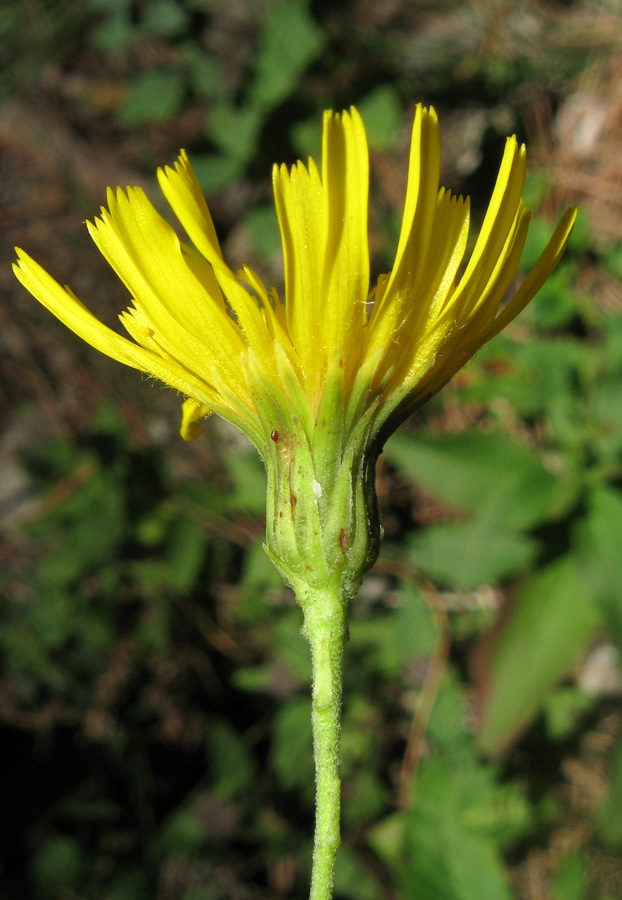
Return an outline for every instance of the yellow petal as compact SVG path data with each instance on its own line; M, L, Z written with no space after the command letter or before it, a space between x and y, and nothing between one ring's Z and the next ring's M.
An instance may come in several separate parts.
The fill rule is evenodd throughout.
M438 121L435 111L418 105L416 111L411 142L407 189L402 224L395 261L387 291L388 299L393 295L399 297L406 293L412 298L417 297L420 283L429 274L426 266L428 246L431 238L437 205L438 185L440 170L440 139Z
M187 368L199 375L206 352L235 374L229 360L238 358L245 345L241 334L225 311L220 293L212 299L206 292L206 284L199 281L185 259L179 239L171 227L154 208L142 190L130 187L127 194L120 190L108 193L109 211L104 210L94 224L87 223L94 242L124 283L171 354Z
M204 418L210 414L211 410L203 404L198 403L192 399L186 399L182 406L182 423L180 429L181 436L185 441L189 441L193 440L202 434L204 430L196 424L200 419Z
M557 266L565 250L571 235L577 215L577 207L571 207L564 213L551 238L535 265L518 290L481 337L483 344L499 333L520 313L535 295Z
M209 387L197 379L175 362L166 360L120 336L102 323L67 289L58 284L43 268L24 252L17 248L18 261L13 267L16 277L33 296L71 330L96 349L119 362L154 376L177 390L202 402L209 402Z
M456 307L471 307L476 304L492 274L513 225L521 200L526 168L526 152L523 144L519 149L515 136L507 139L503 158L488 209L469 262L452 300Z
M576 218L576 208L571 208L565 212L547 245L534 267L514 296L493 320L482 325L475 322L468 323L461 331L457 331L446 343L439 355L438 364L427 374L411 401L411 409L422 404L431 396L439 391L476 351L509 324L530 301L557 266L566 247ZM529 216L524 214L520 228L526 228ZM511 260L507 263L514 272L518 259ZM459 341L454 340L456 335L460 335Z
M326 234L325 194L315 163L310 159L308 170L300 161L289 172L285 165L273 167L273 188L282 241L285 279L285 302L286 322L290 337L300 359L302 370L308 379L312 391L322 367L322 355L318 345L323 311L322 280Z
M438 191L440 163L440 139L436 112L417 106L412 133L407 191L400 235L395 262L382 298L378 298L373 307L369 330L370 347L387 346L402 334L406 341L411 341L420 323L428 315L428 305L435 293L437 284L442 278L442 261L446 258L448 264L452 254L447 252L454 233L448 221L438 221L452 215L452 223L462 217L457 202L451 210L448 197L445 201ZM452 214L454 210L459 214L456 218ZM468 208L466 217L468 229ZM427 258L431 251L432 259Z
M174 167L159 168L157 174L159 184L162 191L191 240L202 255L213 265L217 259L222 260L222 254L211 216L203 193L189 162L186 152L182 150Z
M422 297L421 306L428 318L435 318L444 307L448 296L454 285L457 273L465 253L468 239L470 216L470 204L468 198L456 197L442 189L439 193L437 212L435 216L428 256L428 264L430 269L429 282L427 277L421 289L429 293ZM411 329L417 321L413 316L409 323Z
M474 347L473 352L480 346L479 336L496 318L500 303L508 290L516 274L524 246L530 221L530 214L520 203L514 224L492 272L473 307L456 320L456 330L462 330L461 347L464 342L472 342Z
M360 350L360 341L355 340L367 318L366 303L369 289L368 206L369 178L369 156L364 126L358 113L354 107L338 116L329 112L324 115L322 177L326 192L327 229L322 291L322 326L328 361L336 348L343 347L346 359Z
M240 283L229 267L224 263L207 205L186 154L182 152L174 168L168 167L158 170L158 179L161 189L170 205L197 249L211 265L222 290L235 314L239 324L265 365L275 366L271 355L271 339L256 301Z
M244 266L238 273L239 280L247 284L254 291L261 301L261 311L272 339L278 341L292 359L296 356L287 332L283 307L279 300L278 295L274 289L269 292L257 274L249 266Z

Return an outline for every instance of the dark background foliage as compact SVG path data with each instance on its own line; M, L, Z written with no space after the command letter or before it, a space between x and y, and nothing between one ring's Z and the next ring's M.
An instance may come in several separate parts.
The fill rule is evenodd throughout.
M179 398L85 348L22 291L9 272L14 243L26 248L111 325L128 298L87 237L82 221L95 215L108 185L141 184L159 204L153 172L185 146L202 181L230 264L248 263L278 286L283 273L269 179L271 163L318 155L322 109L357 105L366 121L372 156L370 236L376 274L390 268L403 204L410 123L415 102L434 103L441 119L444 185L472 195L476 223L487 202L506 135L515 131L529 146L528 204L535 214L520 273L533 263L563 206L578 201L581 215L566 259L527 311L389 442L377 468L385 539L380 559L351 607L343 733L343 840L335 889L339 900L615 900L622 895L622 681L619 662L622 643L622 186L619 145L622 123L621 8L606 0L441 2L254 0L5 0L0 11L0 200L2 265L0 269L0 651L0 897L12 900L249 900L304 897L307 891L313 811L308 649L299 633L300 613L263 554L264 477L260 462L238 434L215 419L191 446L178 439Z

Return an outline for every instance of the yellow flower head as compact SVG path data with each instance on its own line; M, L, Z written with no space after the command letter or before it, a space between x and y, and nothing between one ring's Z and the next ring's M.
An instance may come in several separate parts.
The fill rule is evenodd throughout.
M570 235L576 211L566 212L538 262L511 299L501 306L515 275L530 219L521 199L525 174L525 148L509 137L492 197L476 244L462 275L458 274L465 253L469 227L469 202L439 187L440 143L436 113L418 106L414 122L404 214L394 266L370 291L367 219L369 162L365 131L357 110L324 116L321 176L312 158L308 165L274 166L273 183L285 261L285 297L267 288L248 267L236 274L225 264L207 205L184 151L174 166L157 172L160 187L192 243L184 243L138 187L108 192L108 206L88 227L93 240L128 289L133 303L120 317L133 342L100 323L68 288L64 288L19 249L16 276L37 299L78 335L108 356L156 377L187 396L181 433L188 439L198 433L197 419L214 410L241 427L261 450L272 430L257 407L258 378L295 408L307 428L313 428L330 370L336 365L342 370L344 399L351 428L373 403L376 433L388 419L395 425L441 387L476 350L509 323L531 299L558 262Z
M200 432L197 420L215 411L246 432L260 452L268 470L266 550L299 595L335 584L344 598L352 596L378 552L381 532L375 500L374 463L383 441L406 416L439 390L474 352L520 313L556 266L570 237L576 210L566 211L538 262L511 298L502 303L514 279L530 219L521 199L525 175L525 147L508 138L491 201L469 261L463 266L469 227L469 202L439 187L440 141L436 113L419 106L415 114L404 213L394 266L370 289L367 225L369 161L365 131L357 110L324 116L321 175L314 162L273 168L273 184L284 253L285 287L283 299L246 266L236 275L224 262L209 210L184 151L174 166L157 172L160 187L192 243L183 243L138 187L108 192L108 205L88 228L93 240L128 289L133 302L120 318L133 341L121 336L94 317L77 297L20 250L14 272L25 287L70 329L108 356L160 379L185 396L181 434L188 440Z

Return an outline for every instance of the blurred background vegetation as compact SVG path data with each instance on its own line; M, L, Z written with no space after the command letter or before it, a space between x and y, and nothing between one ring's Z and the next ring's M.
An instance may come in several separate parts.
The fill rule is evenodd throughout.
M191 446L178 439L179 398L85 348L24 293L9 273L14 243L24 247L112 325L128 298L87 237L83 221L96 213L108 185L142 184L159 205L153 172L186 147L205 189L230 264L250 263L269 283L281 284L282 265L270 186L270 165L318 153L322 109L358 105L367 125L372 155L370 236L377 274L391 265L403 202L410 123L416 101L436 104L443 136L443 184L472 195L477 222L488 199L506 135L515 131L529 145L528 205L536 211L521 271L531 266L562 207L578 201L581 217L566 259L528 310L390 441L379 463L378 488L386 536L380 559L351 608L343 734L343 835L335 894L342 900L618 900L622 895L622 173L622 5L616 0L478 0L459 2L399 0L4 0L0 14L0 290L0 747L0 897L4 900L272 900L306 897L313 812L308 650L299 633L300 613L263 553L264 476L259 459L236 433L216 419Z

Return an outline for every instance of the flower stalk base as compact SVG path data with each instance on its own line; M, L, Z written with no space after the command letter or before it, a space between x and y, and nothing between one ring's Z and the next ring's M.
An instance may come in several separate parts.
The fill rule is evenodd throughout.
M310 900L331 900L336 855L340 842L340 728L342 697L343 652L347 633L346 617L347 605L338 590L312 591L299 599L304 611L303 633L310 643L313 675L312 714L313 743L316 775L316 819Z

